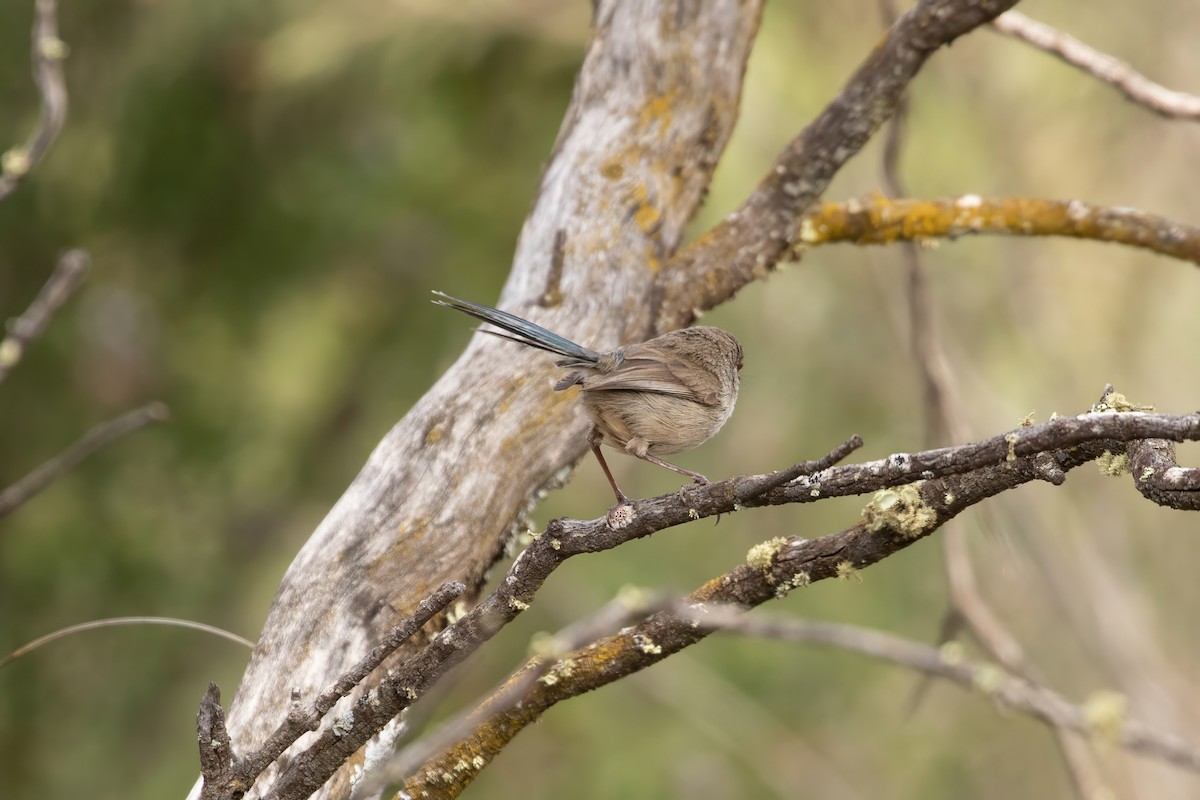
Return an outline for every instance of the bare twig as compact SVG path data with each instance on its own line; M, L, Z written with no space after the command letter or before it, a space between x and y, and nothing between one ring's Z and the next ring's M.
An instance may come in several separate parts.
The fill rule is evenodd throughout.
M37 127L25 145L12 148L0 156L0 201L9 196L17 187L21 181L42 159L58 135L66 119L68 100L61 63L68 53L67 45L59 38L56 15L56 0L36 0L35 18L32 30L32 63L34 80L38 88L41 101L41 116Z
M86 275L89 265L89 258L86 252L79 250L70 250L60 257L53 273L26 312L8 323L6 336L0 343L0 383L6 378L10 370L21 360L28 345L42 334L53 315L66 301L82 282Z
M40 637L16 649L0 661L0 669L19 658L53 641L84 631L110 627L133 625L160 625L186 628L212 634L253 649L254 643L245 638L226 630L203 623L183 619L163 617L134 616L102 619L69 626Z
M0 518L9 514L46 488L63 474L102 448L123 437L152 423L165 421L168 417L167 407L161 403L155 402L94 427L62 453L43 464L20 480L0 492Z
M993 665L967 661L953 649L938 649L875 630L846 625L772 616L748 615L738 609L708 606L684 608L676 613L708 630L717 630L749 636L831 646L897 664L953 682L1002 706L1033 716L1056 730L1068 730L1081 735L1118 743L1131 752L1164 761L1194 772L1200 772L1200 749L1180 737L1159 731L1143 723L1118 715L1106 718L1094 704L1074 705L1054 691L1011 674Z
M993 21L992 25L997 31L1021 40L1057 57L1121 91L1130 100L1168 118L1200 120L1200 96L1170 90L1144 77L1126 63L1094 48L1052 27L1014 11L1008 11Z
M285 720L259 749L240 759L233 753L224 729L224 715L221 709L219 689L212 683L202 701L198 718L203 786L200 796L206 800L241 797L251 787L262 772L304 734L317 729L325 716L339 700L347 696L404 643L467 589L461 582L450 582L440 587L391 630L385 639L306 707L293 692L292 706ZM286 772L269 796L281 798L306 798L322 784L341 761L337 761L325 776L314 783L314 777L303 770ZM379 704L379 693L389 690L394 694L399 688L385 681L367 702ZM221 758L214 758L210 752L214 740L223 751ZM319 770L323 762L317 761L313 766Z
M841 203L826 203L811 209L803 219L795 253L804 247L843 242L859 244L890 244L897 241L918 241L978 234L994 234L1024 236L1061 236L1124 244L1200 265L1200 228L1133 209L1099 206L1078 200L1060 201L1035 198L985 198L974 195L934 200L910 199L891 200L877 195Z

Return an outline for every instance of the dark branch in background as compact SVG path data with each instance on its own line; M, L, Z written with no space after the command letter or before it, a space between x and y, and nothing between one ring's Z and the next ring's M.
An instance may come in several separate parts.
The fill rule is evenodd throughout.
M871 53L831 103L793 140L758 187L736 211L669 262L662 276L666 299L657 327L659 332L688 325L699 311L716 306L750 281L764 277L792 247L802 215L819 198L840 168L856 154L895 110L908 84L934 52L1015 5L1016 0L982 0L973 4L955 0L922 0L891 27L884 42Z
M239 798L252 787L259 775L289 747L305 734L318 728L325 715L341 699L345 697L385 660L435 616L467 590L462 582L451 582L441 586L389 632L386 638L323 692L307 707L302 705L298 696L293 691L292 706L285 720L258 750L240 759L232 751L216 684L211 684L202 700L197 719L203 784L201 795L205 800L216 798ZM314 771L325 768L326 760L315 759L303 769L286 771L271 796L306 798L319 788L346 758L361 746L360 742L346 753L324 751L325 759L338 758L323 777L314 777ZM404 691L404 685L395 681L389 672L388 679L358 703L356 711L377 703L382 696ZM354 723L352 715L349 722L338 721L327 732L340 739ZM277 795L290 775L290 793Z
M700 625L703 629L800 643L828 645L900 665L952 682L1008 708L1033 716L1057 731L1071 731L1101 742L1118 744L1133 753L1170 763L1193 772L1200 772L1200 750L1180 737L1157 730L1136 720L1125 718L1121 697L1109 692L1097 692L1081 706L1072 704L1056 692L1008 673L992 664L967 662L955 648L934 648L878 631L847 625L746 614L731 608L700 606L675 612L684 618Z
M58 135L66 119L68 100L61 63L68 53L68 46L59 38L56 15L56 0L37 0L35 7L35 18L32 30L32 62L33 74L41 100L41 116L37 127L25 145L12 148L0 156L0 202L13 193L22 180L42 159Z
M1200 439L1200 414L1173 417L1138 413L1090 413L1019 430L979 443L912 454L899 454L867 464L834 466L800 478L759 497L736 500L742 477L702 487L685 487L679 493L634 503L623 527L611 527L607 521L555 520L517 559L499 588L458 622L446 629L419 658L440 659L434 650L443 636L460 649L479 647L481 630L492 633L526 607L553 569L574 554L601 551L680 523L749 506L801 502L880 490L866 507L864 520L846 530L811 540L800 537L774 540L752 549L746 565L712 580L686 598L684 603L725 603L750 608L818 580L842 577L885 558L933 532L961 511L992 496L1036 479L1060 483L1062 474L1139 438L1164 438L1159 431L1170 431L1169 438ZM525 727L553 704L635 673L702 639L707 632L668 614L656 614L638 626L561 657L554 683L538 682L508 708L489 713L468 736L423 765L404 787L410 796L454 797ZM983 452L992 452L992 461L982 459Z
M992 22L995 30L1026 42L1086 72L1121 91L1130 100L1168 118L1200 120L1200 97L1168 89L1144 77L1126 63L1091 47L1068 35L1015 11L1007 11Z
M46 488L63 474L105 446L152 423L165 421L169 415L167 407L161 403L155 402L94 427L62 453L39 467L15 483L0 492L0 518L9 514Z
M75 249L64 253L59 259L54 271L36 298L24 314L8 322L6 336L0 343L0 383L6 378L10 370L19 363L28 345L42 334L54 314L80 285L86 276L90 262L87 252Z

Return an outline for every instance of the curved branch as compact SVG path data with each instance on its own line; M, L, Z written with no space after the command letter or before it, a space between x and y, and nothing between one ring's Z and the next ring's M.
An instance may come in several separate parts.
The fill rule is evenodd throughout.
M1028 236L1062 236L1129 245L1200 265L1200 228L1129 208L1098 206L1078 200L1063 201L1033 198L984 198L974 195L935 200L895 199L874 195L859 200L823 204L809 211L802 219L796 248L834 243L875 244L957 237L975 234L994 234Z
M25 145L10 149L0 157L0 202L11 194L25 176L41 161L61 130L67 117L68 99L61 63L68 53L67 45L58 37L56 0L36 0L35 18L32 30L32 59L34 80L38 88L41 101L41 116L37 127Z
M1071 36L1015 11L1008 11L994 20L992 26L997 31L1030 44L1089 74L1121 91L1128 99L1164 117L1181 119L1200 120L1200 96L1170 90L1146 78L1124 62L1089 46Z

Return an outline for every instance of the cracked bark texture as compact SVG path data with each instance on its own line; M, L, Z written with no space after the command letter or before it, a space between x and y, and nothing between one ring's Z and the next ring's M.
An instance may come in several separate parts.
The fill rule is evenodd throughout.
M240 754L260 745L285 715L293 687L310 699L365 653L395 623L397 615L446 581L462 580L476 589L502 550L513 523L542 488L558 483L584 451L585 419L572 394L550 391L558 370L493 337L475 336L459 360L381 441L358 476L309 539L286 572L227 717L233 745ZM601 350L647 337L660 310L659 269L678 246L685 226L698 208L735 121L745 65L759 22L761 3L732 1L623 3L611 0L596 4L593 39L532 210L525 223L499 306ZM351 771L370 753L368 744L315 797L346 797ZM267 792L277 772L266 773L247 798Z

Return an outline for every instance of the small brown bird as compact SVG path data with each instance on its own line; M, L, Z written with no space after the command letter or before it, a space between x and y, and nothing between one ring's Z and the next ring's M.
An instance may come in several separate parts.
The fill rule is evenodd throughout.
M586 437L621 505L629 501L612 476L599 447L601 443L687 476L699 484L709 483L703 475L678 467L658 457L690 450L713 437L730 417L736 402L744 352L736 338L722 329L700 326L678 330L607 353L594 352L515 315L435 292L439 299L432 302L461 311L507 332L488 331L484 332L562 356L555 364L571 370L554 385L557 392L580 384L584 403L593 426Z

